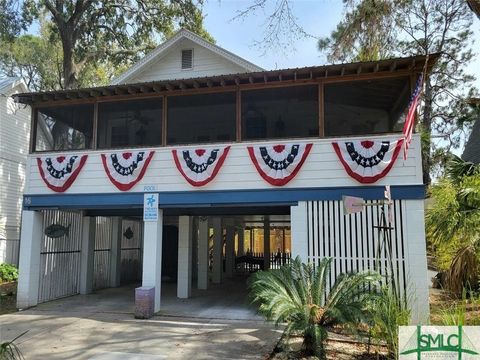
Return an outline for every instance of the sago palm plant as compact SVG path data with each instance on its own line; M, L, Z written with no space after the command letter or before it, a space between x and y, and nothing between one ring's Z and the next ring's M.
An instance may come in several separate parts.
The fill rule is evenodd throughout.
M325 258L316 266L310 263L304 265L298 257L289 264L274 270L257 272L253 275L249 285L252 302L258 306L259 313L278 324L286 323L286 329L285 334L287 338L293 333L303 336L303 350L306 355L314 354L323 358L325 357L324 345L328 335L327 329L339 324L346 326L355 325L367 319L367 302L374 294L367 291L369 284L377 284L380 275L370 272L363 272L339 275L329 292L327 286L332 260L331 258Z

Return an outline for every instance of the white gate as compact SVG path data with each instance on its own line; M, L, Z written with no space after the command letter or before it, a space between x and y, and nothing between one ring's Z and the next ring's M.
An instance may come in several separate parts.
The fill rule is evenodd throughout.
M47 210L42 212L43 216L42 239L40 257L40 272L38 302L41 303L59 298L77 294L79 293L80 275L80 260L82 229L82 218L80 213L54 210Z
M141 281L142 275L143 232L143 222L138 220L128 219L122 219L121 262L121 284L135 283Z
M96 217L95 243L94 252L94 266L93 289L100 289L110 287L110 270L112 238L113 227L112 218L106 217Z

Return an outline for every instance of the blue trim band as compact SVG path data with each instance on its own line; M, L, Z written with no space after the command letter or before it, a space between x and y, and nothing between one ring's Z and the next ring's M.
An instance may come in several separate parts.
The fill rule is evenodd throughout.
M342 187L320 188L244 190L212 191L164 192L159 192L160 208L196 207L233 206L265 206L294 205L299 201L341 200L343 195L357 196L369 200L383 199L384 186L362 186L360 187ZM143 208L143 192L128 192L127 193L69 194L24 195L23 208L27 210L34 210L51 208L74 209L110 209ZM392 199L425 199L425 185L407 185L405 186L391 186Z

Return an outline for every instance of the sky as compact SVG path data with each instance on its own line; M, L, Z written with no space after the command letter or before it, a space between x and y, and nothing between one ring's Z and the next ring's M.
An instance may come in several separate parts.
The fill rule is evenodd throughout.
M204 26L215 39L218 45L267 70L318 65L322 65L327 63L325 56L317 50L317 38L328 36L342 18L343 10L342 0L293 0L293 10L300 25L315 38L305 38L297 41L294 47L287 52L280 50L270 52L264 55L263 50L251 45L262 39L262 26L265 20L265 12L259 12L254 16L249 16L242 21L238 20L232 21L238 10L244 9L249 4L254 2L250 0L209 0L204 7L205 18ZM477 74L476 86L480 89L480 20L475 18L473 26L476 42L475 46L477 55L475 61L469 66L469 72Z
M282 50L272 51L264 55L263 50L253 46L254 42L262 39L263 26L266 16L266 12L259 11L254 15L248 17L243 20L232 20L239 10L245 9L247 5L254 2L249 0L210 0L204 7L205 18L204 23L205 27L215 39L218 45L252 62L261 67L269 70L276 69L308 66L324 64L327 59L317 50L317 40L313 38L306 38L298 40L294 46L295 49L289 49L289 54ZM307 33L317 37L327 36L335 27L341 18L343 7L341 0L293 0L293 10L301 25Z

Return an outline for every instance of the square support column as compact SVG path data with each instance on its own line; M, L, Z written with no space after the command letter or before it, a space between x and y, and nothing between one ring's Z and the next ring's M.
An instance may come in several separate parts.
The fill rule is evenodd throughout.
M206 290L208 287L209 256L209 232L208 219L203 219L199 218L199 225L198 248L198 260L197 285L198 289Z
M290 206L291 222L291 246L292 260L298 256L300 257L301 261L306 262L308 261L308 237L307 214L307 203L304 201L299 201L297 206Z
M81 248L80 271L80 294L88 294L92 292L93 288L94 264L95 235L96 227L96 217L87 217L83 216L82 219L82 243Z
M192 283L196 280L198 279L198 265L197 267L198 261L198 226L199 218L197 217L192 217L192 227L191 225L192 231Z
M227 278L232 278L235 265L235 248L234 244L235 240L235 229L233 219L227 219L225 223L226 227L226 233L225 256L225 274Z
M264 270L268 270L270 267L270 262L271 254L270 256L271 251L270 246L270 221L268 216L265 216L264 221Z
M144 222L144 234L143 257L143 264L142 287L154 287L155 291L154 312L158 312L160 310L161 298L161 287L162 253L163 233L162 235L163 227L163 210L159 208L158 221L150 221Z
M426 248L424 215L424 200L405 200L406 232L405 242L407 243L407 268L409 272L407 275L407 292L409 292L407 299L411 302L410 306L412 313L412 323L417 324L427 324L429 316L429 283L427 265Z
M43 219L43 215L41 212L22 210L21 231L20 251L19 264L19 273L17 295L17 308L24 309L37 305L38 301L40 262L40 254L43 231L42 227Z
M112 217L112 233L111 250L110 273L110 287L116 287L120 286L121 264L121 243L123 234L122 233L122 217Z
M212 219L214 235L213 244L213 267L212 282L216 284L220 284L222 280L223 266L223 237L221 219L222 218L216 217Z
M177 296L179 298L187 298L191 296L192 268L192 218L188 216L179 216L179 225L178 248Z

